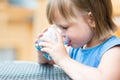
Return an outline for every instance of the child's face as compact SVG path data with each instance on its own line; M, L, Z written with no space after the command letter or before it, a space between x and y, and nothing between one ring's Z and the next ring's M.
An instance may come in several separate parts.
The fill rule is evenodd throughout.
M76 18L76 22L69 22L65 21L65 19L59 14L60 13L56 14L54 21L54 25L55 24L60 28L62 32L61 33L63 37L66 37L67 36L70 40L69 44L73 47L76 48L82 47L83 46L91 41L93 37L93 32L90 26L91 26L88 21L89 21L88 17L77 12L75 12Z

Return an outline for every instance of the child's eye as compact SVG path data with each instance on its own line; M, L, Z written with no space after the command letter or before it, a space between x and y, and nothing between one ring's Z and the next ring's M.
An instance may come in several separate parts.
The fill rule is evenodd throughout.
M67 27L62 27L62 29L66 29L65 30L69 28Z
M56 26L61 29L66 30L68 29L68 26L58 25Z
M68 29L68 26L61 26L60 25L61 29L66 30Z

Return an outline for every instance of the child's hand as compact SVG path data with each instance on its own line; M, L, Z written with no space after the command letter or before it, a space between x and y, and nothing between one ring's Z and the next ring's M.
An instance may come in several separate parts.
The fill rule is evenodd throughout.
M44 47L40 50L47 53L49 53L49 54L55 62L57 64L59 64L59 61L64 59L69 58L69 56L66 49L64 45L64 42L62 36L61 37L60 33L58 33L57 31L55 32L57 37L58 41L54 41L48 38L42 38L40 39L44 41L38 45L41 46L42 46Z
M45 28L42 32L41 30L41 33L38 34L38 37L35 41L36 44L37 42L43 35L48 29L47 27L46 30Z
M43 64L44 63L54 64L54 61L52 60L48 60L44 57L42 52L41 51L37 51L38 53L38 58L39 62ZM48 29L47 27L46 29L44 29L40 34L39 32L38 37L35 41L35 45L38 41Z

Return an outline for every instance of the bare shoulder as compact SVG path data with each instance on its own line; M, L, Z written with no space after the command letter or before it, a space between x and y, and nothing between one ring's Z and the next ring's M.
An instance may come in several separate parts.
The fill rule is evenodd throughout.
M98 68L107 76L109 76L110 80L120 80L120 75L119 77L120 73L120 46L115 46L113 47L106 52L104 54L102 57L100 64Z
M106 53L115 53L113 54L117 53L115 54L120 54L120 44L119 46L115 46L108 50Z
M120 44L119 46L115 46L110 49L106 52L104 53L103 58L108 56L108 57L112 56L115 57L119 57L120 59Z
M111 63L112 62L113 62L112 64L117 63L117 62L120 62L120 46L115 46L113 47L104 53L104 55L102 56L102 58L101 58L101 63L106 63L106 62L109 63L109 62ZM110 62L110 61L112 61Z

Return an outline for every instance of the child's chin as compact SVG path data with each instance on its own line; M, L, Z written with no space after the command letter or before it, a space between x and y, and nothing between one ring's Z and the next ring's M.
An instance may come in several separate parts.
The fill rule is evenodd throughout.
M73 45L70 47L76 48L80 48L78 46Z
M75 44L71 45L71 47L76 48L81 48L83 46L79 45L73 45Z

